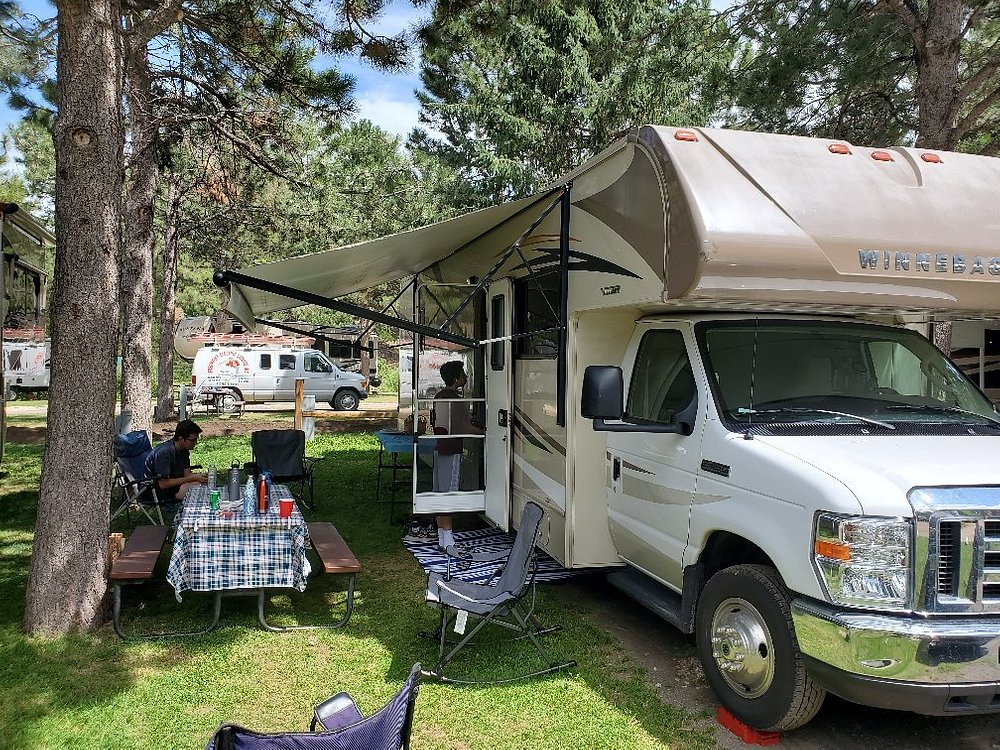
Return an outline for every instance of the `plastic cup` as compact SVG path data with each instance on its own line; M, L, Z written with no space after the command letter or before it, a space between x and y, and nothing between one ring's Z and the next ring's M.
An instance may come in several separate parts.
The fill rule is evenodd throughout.
M279 517L284 518L290 518L294 504L294 499L288 498L290 499L279 499Z

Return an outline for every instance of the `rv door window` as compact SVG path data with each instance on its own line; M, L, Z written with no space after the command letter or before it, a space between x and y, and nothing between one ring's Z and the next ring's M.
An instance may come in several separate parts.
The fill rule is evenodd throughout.
M271 367L271 354L260 354L260 369L265 370L269 370Z
M645 334L641 340L630 384L626 414L628 418L667 423L674 422L677 414L689 406L696 395L696 387L682 334L675 330L654 330Z
M295 355L291 354L281 354L279 357L279 370L295 370Z

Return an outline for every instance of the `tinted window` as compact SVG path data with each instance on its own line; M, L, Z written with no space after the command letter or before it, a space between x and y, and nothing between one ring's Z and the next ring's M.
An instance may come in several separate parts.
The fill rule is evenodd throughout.
M516 337L514 353L520 356L555 358L558 354L559 335L560 281L558 271L547 273L537 273L514 282L514 298L515 314L514 333Z
M260 369L267 370L271 368L271 354L260 354Z
M284 370L295 370L295 355L291 354L281 354L279 357L279 369Z
M504 333L505 323L504 319L505 313L504 297L500 294L491 298L491 310L490 337L496 339L502 337ZM501 340L492 342L490 349L490 363L492 371L504 370L506 341Z
M667 423L675 420L676 414L690 405L696 394L696 387L682 334L678 331L670 330L649 331L641 340L630 385L626 415L631 418Z

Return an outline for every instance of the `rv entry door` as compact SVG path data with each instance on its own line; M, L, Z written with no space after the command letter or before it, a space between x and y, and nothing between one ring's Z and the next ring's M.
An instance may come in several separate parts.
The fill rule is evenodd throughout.
M510 511L511 442L510 437L512 421L511 380L512 285L510 279L500 279L489 285L487 295L487 320L488 342L486 348L486 405L485 442L486 516L500 528L506 531L509 527Z

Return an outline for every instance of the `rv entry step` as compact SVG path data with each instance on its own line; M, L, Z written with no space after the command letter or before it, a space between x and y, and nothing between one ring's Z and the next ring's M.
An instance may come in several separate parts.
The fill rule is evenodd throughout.
M607 581L627 595L637 601L660 617L684 632L688 630L681 622L681 595L633 568L627 567L607 575Z

